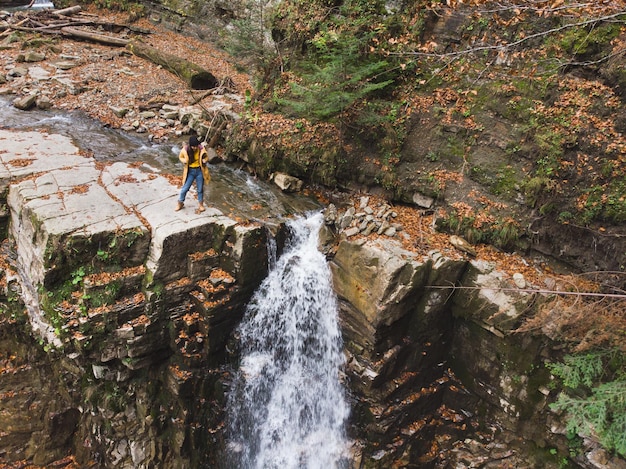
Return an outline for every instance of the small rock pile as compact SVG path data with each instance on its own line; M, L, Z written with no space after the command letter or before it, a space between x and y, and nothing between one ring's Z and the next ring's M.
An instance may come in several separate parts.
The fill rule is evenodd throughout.
M125 131L140 133L149 133L149 140L168 140L167 134L178 136L195 133L201 136L208 135L212 124L217 118L219 122L239 120L239 115L232 109L243 102L241 96L228 93L207 96L207 102L203 105L182 106L156 100L145 102L138 102L135 96L127 96L123 105L110 104L101 112L110 112L120 120L120 128ZM31 54L24 59L18 60L15 66L6 65L7 74L0 73L0 95L16 95L12 105L21 110L29 110L35 107L42 109L51 109L54 101L68 95L82 95L81 101L84 108L97 107L91 92L95 85L90 88L86 83L76 83L64 71L78 66L78 61L72 65L66 65L62 69L55 63L55 71L49 71L50 64L36 65L31 63L45 61L45 56Z
M364 196L360 198L358 205L351 206L344 210L338 210L334 204L329 204L325 211L324 216L326 225L334 227L337 233L349 238L357 235L366 236L373 234L381 235L389 237L396 237L403 229L402 225L393 221L398 215L389 204L382 202L371 204L369 196Z

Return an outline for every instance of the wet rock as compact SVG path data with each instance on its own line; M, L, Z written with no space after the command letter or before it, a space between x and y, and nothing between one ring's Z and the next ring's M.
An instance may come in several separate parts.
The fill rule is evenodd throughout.
M28 95L17 99L13 101L13 106L21 110L29 110L34 106L37 99L37 94L30 94Z
M223 161L221 157L217 153L214 148L208 147L206 149L208 156L208 160L209 164L214 164L219 163Z
M50 446L62 448L68 443L75 432L78 425L81 414L78 408L71 408L56 412L49 416L50 420L49 425Z
M272 179L275 184L284 192L298 192L302 189L303 181L297 178L284 173L275 173Z

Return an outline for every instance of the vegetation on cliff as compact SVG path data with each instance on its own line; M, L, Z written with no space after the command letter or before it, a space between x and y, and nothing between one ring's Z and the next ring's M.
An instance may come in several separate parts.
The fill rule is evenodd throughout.
M596 436L605 447L621 455L626 456L626 397L625 355L618 350L601 351L566 356L564 362L551 364L550 368L553 374L560 378L567 392L561 393L558 399L551 407L556 410L568 412L567 430L571 439L580 434Z
M274 4L261 0L249 0L245 16L238 17L224 43L239 61L256 71L257 91L247 96L245 117L229 135L226 152L245 156L260 176L280 170L330 187L380 189L394 202L412 202L415 192L437 200L436 224L440 230L461 235L472 243L488 243L502 249L527 251L542 236L571 268L613 271L594 277L600 282L593 286L574 278L570 291L622 294L626 251L623 226L626 219L626 197L624 119L626 4L621 1L579 3L561 0L528 2L450 1L385 2L380 0L310 1L287 0ZM617 354L624 332L622 299L583 296L558 297L519 331L539 331L568 344L580 361L599 350ZM574 410L570 431L599 434L605 446L623 455L623 447L609 435L620 434L624 409L597 396L607 386L623 387L623 359L614 368L581 385L565 379L563 397L556 408ZM566 252L578 243L588 253ZM605 251L590 249L597 242L607 242ZM552 371L563 378L558 364Z
M400 5L380 1L302 2L287 0L273 7L261 1L249 2L250 20L241 19L230 42L240 52L242 44L256 44L253 55L259 68L258 92L249 102L248 121L244 121L231 141L231 152L247 152L263 174L281 170L332 186L382 187L393 201L410 202L416 192L436 198L445 210L439 224L442 229L464 235L471 242L487 242L506 249L528 249L536 220L547 220L555 226L577 226L607 236L621 237L620 225L626 220L624 154L626 150L624 110L624 3L524 2L405 2ZM612 267L624 268L624 253ZM272 41L263 33L272 30ZM266 29L258 28L262 17Z

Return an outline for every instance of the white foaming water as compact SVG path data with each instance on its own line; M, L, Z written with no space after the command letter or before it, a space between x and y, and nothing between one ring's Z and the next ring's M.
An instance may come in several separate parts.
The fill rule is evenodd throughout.
M73 123L70 117L58 115L54 115L54 116L43 118L34 123L33 125L38 126L42 126L53 123L58 123L69 124Z
M301 218L290 222L291 241L250 302L240 328L241 364L229 396L228 406L230 441L229 467L248 469L331 469L347 467L347 440L344 426L350 410L338 376L343 365L342 342L337 318L338 306L331 284L331 274L324 255L318 251L318 234L323 218L320 212L305 219Z

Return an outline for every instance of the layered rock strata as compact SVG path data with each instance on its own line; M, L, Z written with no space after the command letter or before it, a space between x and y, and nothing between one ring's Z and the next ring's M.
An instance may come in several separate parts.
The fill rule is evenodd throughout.
M335 253L330 262L339 303L347 360L346 377L353 400L353 432L357 437L355 464L363 468L412 467L515 467L557 467L565 459L573 467L599 467L587 455L602 451L592 439L583 440L584 451L576 458L568 459L568 443L561 418L548 408L555 396L550 384L552 378L544 363L558 356L558 347L543 336L517 333L524 317L544 299L537 287L523 280L519 274L512 275L497 269L493 263L478 259L451 259L434 250L423 256L403 249L399 240L385 236L373 238L347 230L343 221L346 211L342 217L327 213L327 248Z
M219 425L219 407L196 413L195 409L207 396L197 390L213 386L227 357L226 342L243 314L243 306L267 271L266 229L255 223L240 224L210 206L201 216L188 209L174 213L178 189L166 178L143 167L119 163L104 166L80 154L67 138L47 134L0 131L0 178L3 198L8 209L1 221L14 254L14 274L5 274L5 296L18 287L27 307L29 321L48 351L58 358L63 400L37 397L44 415L52 415L32 427L17 429L9 423L2 430L31 436L7 452L45 464L59 456L51 444L37 445L35 440L55 441L55 434L62 426L51 421L63 419L68 437L75 453L85 461L96 458L108 467L145 467L157 459L178 468L204 453L206 427ZM202 443L194 434L202 429Z

